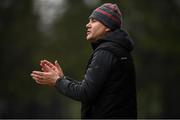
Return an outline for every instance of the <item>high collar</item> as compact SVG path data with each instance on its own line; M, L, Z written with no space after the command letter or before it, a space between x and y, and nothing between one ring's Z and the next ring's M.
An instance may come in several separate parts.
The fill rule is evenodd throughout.
M95 42L91 43L92 49L94 50L102 43L106 41L102 39L100 39Z
M91 43L91 45L94 51L101 43L106 42L111 42L115 43L120 46L128 50L128 51L132 51L133 50L133 46L134 44L130 37L129 37L128 33L121 29L116 29L116 30L109 33L104 37L103 38L98 40L95 42Z

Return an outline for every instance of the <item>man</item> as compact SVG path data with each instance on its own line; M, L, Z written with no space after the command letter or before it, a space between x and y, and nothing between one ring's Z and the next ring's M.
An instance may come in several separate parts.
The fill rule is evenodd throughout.
M131 40L126 32L122 28L122 16L117 4L106 3L93 11L89 18L89 22L86 26L87 30L87 34L86 39L91 42L93 50L94 50L89 60L84 78L85 79L80 82L72 79L64 75L62 70L59 64L55 60L55 65L46 60L42 60L40 64L42 68L42 72L38 71L33 71L31 75L35 81L39 84L45 84L49 85L54 86L64 95L69 97L82 103L82 108L81 110L82 118L137 118L136 92L135 81L135 74L133 60L130 53L133 49L133 45Z

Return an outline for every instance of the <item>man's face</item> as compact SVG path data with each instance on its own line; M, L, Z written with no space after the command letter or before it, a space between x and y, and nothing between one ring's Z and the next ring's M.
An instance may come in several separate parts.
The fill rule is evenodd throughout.
M108 28L99 21L93 18L90 18L89 21L90 22L86 25L87 31L86 35L87 33L86 39L91 42L94 42L99 39L103 37L106 33L110 31L110 29Z

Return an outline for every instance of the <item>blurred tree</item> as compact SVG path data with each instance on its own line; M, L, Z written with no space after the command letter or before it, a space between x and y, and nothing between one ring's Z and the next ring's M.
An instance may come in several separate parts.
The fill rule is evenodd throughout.
M179 69L179 64L178 62L180 58L178 54L180 53L178 37L178 31L180 31L179 24L180 11L180 7L176 0L168 1L169 0L149 1L149 2L141 0L136 1L131 1L131 3L128 1L120 2L125 12L124 17L125 27L129 30L130 34L135 41L136 46L134 54L137 71L138 100L139 114L139 118L147 118L145 117L154 118L179 118L179 113L178 109L180 105L177 101L180 101L180 96L177 94L172 94L179 89L178 79Z
M55 114L59 111L54 112L53 108L43 109L46 107L45 105L51 97L47 95L47 96L43 98L42 93L38 92L38 87L34 83L30 77L30 74L33 69L37 67L37 60L35 55L37 51L41 48L41 37L36 27L37 27L36 17L32 13L32 1L30 0L22 1L24 0L1 0L0 9L0 28L1 50L2 54L1 61L1 85L0 114L1 118L27 118L48 116L55 117L61 113ZM42 97L38 102L38 96L42 96ZM51 101L58 99L54 97ZM44 111L49 110L50 111ZM49 114L46 113L49 112Z

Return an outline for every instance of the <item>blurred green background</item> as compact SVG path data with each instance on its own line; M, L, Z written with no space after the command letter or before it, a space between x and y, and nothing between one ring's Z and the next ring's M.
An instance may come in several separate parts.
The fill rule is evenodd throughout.
M57 92L55 88L51 88L47 86L40 86L35 83L30 76L31 70L40 70L39 62L43 59L46 59L51 61L58 60L63 68L65 74L79 80L83 79L84 71L89 57L92 50L90 45L85 39L85 26L88 21L88 17L95 8L105 2L110 2L118 4L123 14L124 23L124 27L129 33L135 43L135 48L132 54L134 57L134 61L136 66L138 105L138 118L180 118L180 86L179 82L180 70L180 42L179 38L180 27L179 23L180 19L180 0L153 0L149 1L139 0L57 0L0 0L0 41L1 61L0 74L0 118L80 118L80 103L64 96Z

